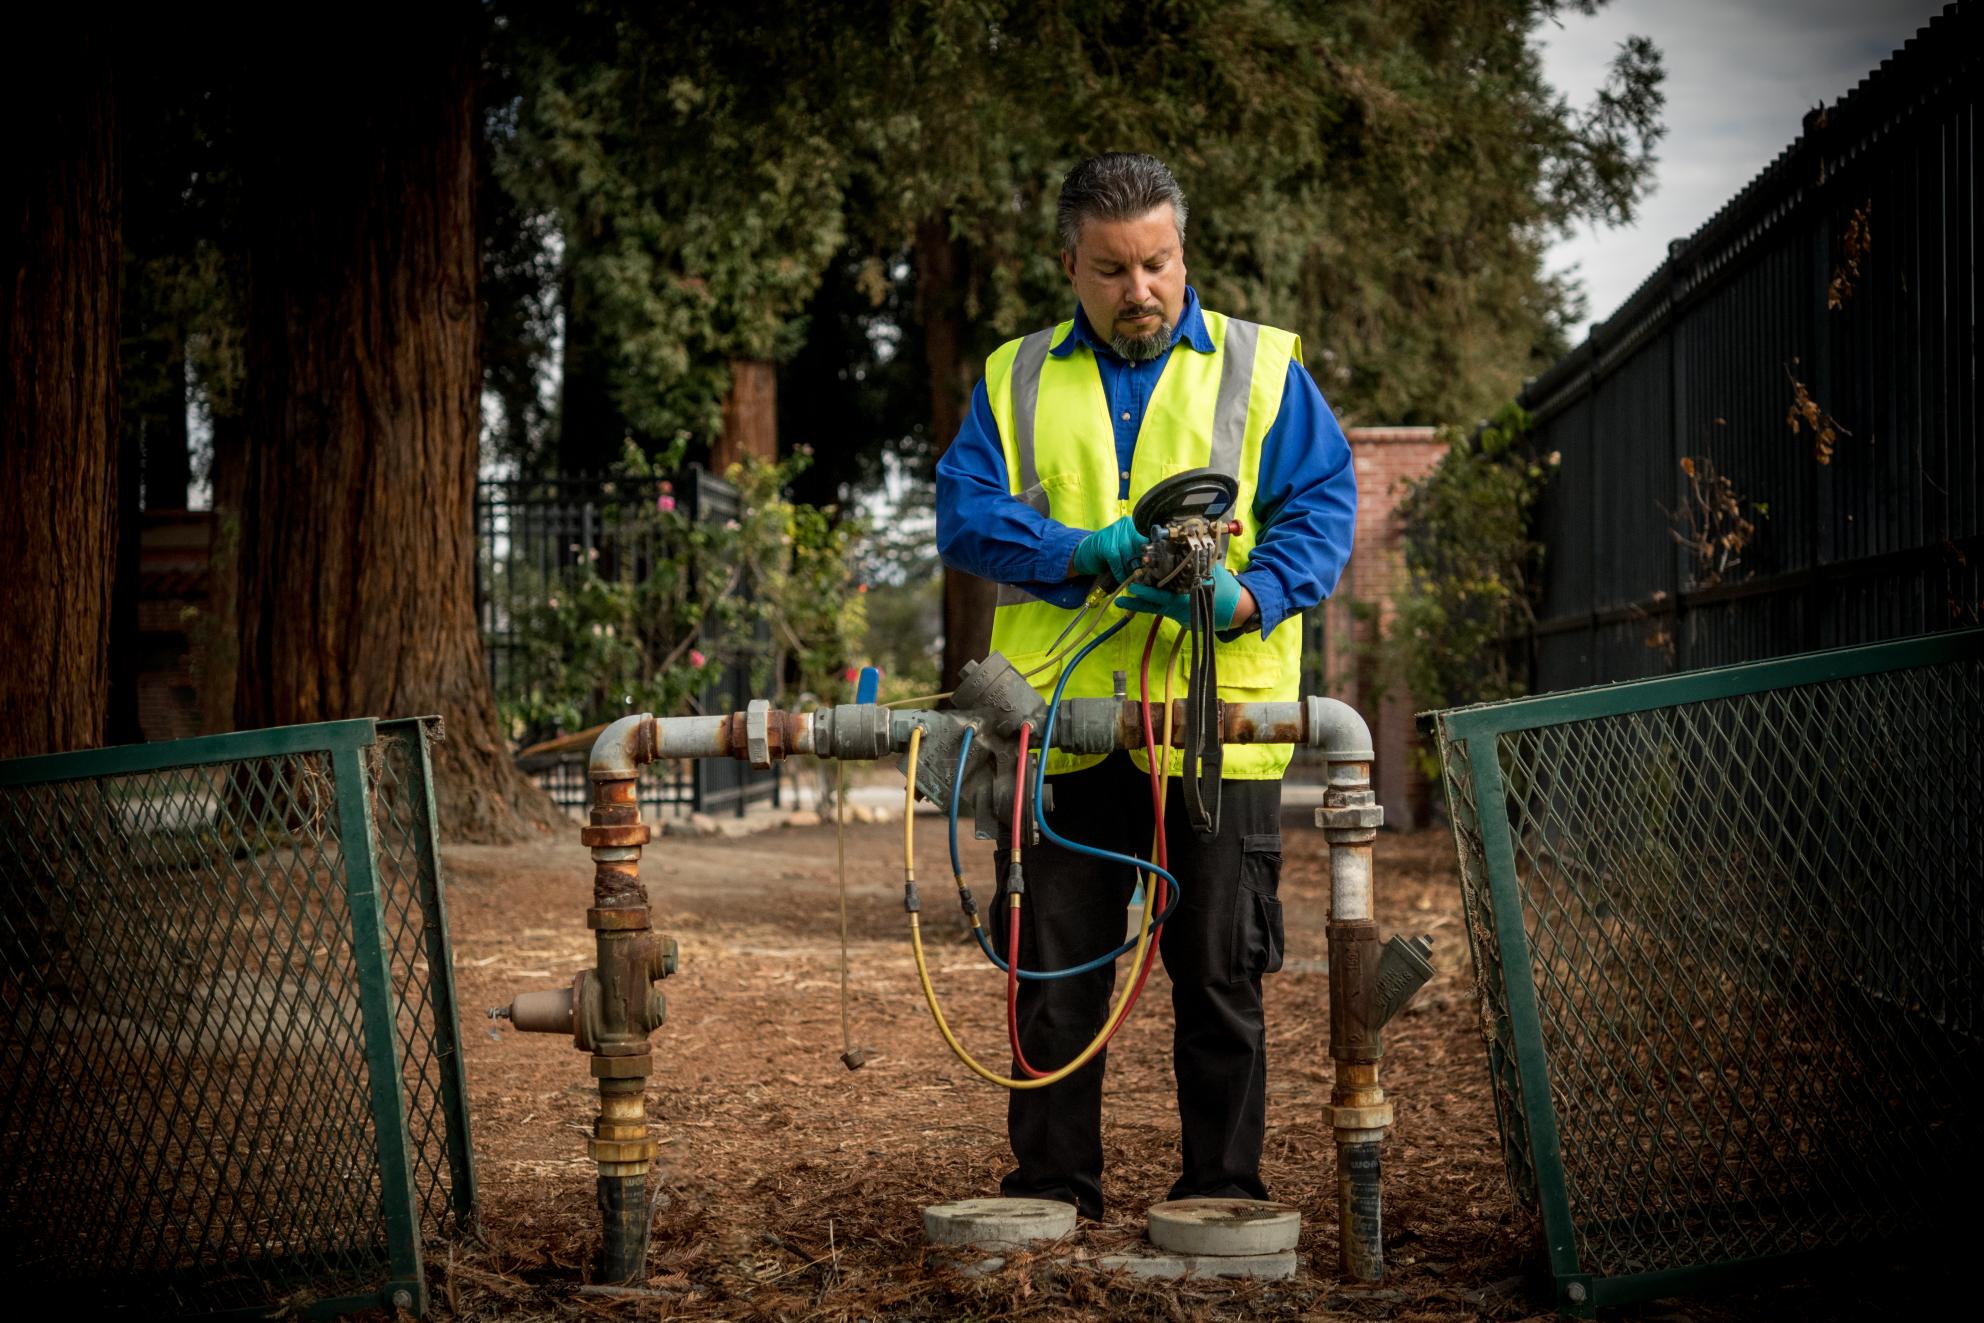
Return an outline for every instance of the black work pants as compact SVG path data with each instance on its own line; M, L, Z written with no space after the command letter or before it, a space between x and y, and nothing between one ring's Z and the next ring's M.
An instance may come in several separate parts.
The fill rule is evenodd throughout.
M1167 791L1166 825L1170 870L1182 884L1183 898L1162 932L1160 949L1175 1009L1174 1067L1182 1132L1180 1173L1167 1197L1267 1197L1258 1169L1265 1131L1266 1068L1261 976L1281 968L1283 929L1277 891L1281 864L1280 781L1225 781L1218 837L1204 842L1188 826L1181 784L1174 778ZM1068 1201L1089 1219L1102 1217L1101 1102L1106 1050L1075 1074L1049 1087L1010 1093L1008 1128L1017 1166L1001 1183L1002 1194ZM1083 963L1121 944L1136 871L1053 845L1045 840L1025 850L1020 942L1022 969L1061 969ZM1047 779L1053 794L1047 820L1066 838L1120 853L1148 856L1154 827L1149 778L1120 751L1095 768ZM1060 980L1022 980L1018 1004L1020 1041L1030 1065L1045 1072L1072 1060L1104 1025L1116 977L1113 964L1087 974ZM1006 949L1008 853L1001 850L992 925L1002 958Z

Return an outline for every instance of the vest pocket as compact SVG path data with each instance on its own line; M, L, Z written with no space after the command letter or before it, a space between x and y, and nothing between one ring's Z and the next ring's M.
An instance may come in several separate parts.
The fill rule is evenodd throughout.
M1234 926L1235 955L1234 966L1244 977L1278 972L1284 964L1285 936L1282 904L1277 896L1282 863L1282 841L1278 833L1243 836L1236 922Z
M1283 660L1277 647L1254 638L1244 637L1218 645L1215 656L1221 689L1275 690L1281 683L1284 672Z

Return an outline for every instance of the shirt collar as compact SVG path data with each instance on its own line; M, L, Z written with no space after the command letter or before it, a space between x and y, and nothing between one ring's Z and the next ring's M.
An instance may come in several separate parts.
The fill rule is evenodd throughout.
M1181 316L1173 334L1172 346L1182 340L1201 353L1212 353L1214 348L1195 290L1188 284ZM1058 358L1064 358L1072 353L1077 343L1085 344L1094 352L1116 356L1105 340L1096 334L1078 302L1071 331L1049 350L1050 354Z

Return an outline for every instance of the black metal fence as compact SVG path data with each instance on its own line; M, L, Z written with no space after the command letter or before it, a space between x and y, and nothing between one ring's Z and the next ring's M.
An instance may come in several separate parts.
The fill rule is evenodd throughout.
M1845 98L1807 117L1802 136L1693 237L1671 244L1669 260L1586 342L1523 392L1543 452L1557 451L1562 465L1538 512L1538 534L1546 549L1540 623L1533 634L1533 689L1541 692L1977 624L1984 597L1984 479L1978 457L1976 89L1984 78L1984 34L1977 7L1952 5Z
M742 514L741 496L735 487L693 465L674 481L570 477L482 480L477 487L477 614L498 703L526 692L542 679L526 635L532 615L527 598L572 587L591 574L605 577L692 572L668 559L645 512L666 495L688 519L721 524ZM641 802L649 812L743 812L752 802L778 802L778 777L731 760L699 759L683 767L665 766L642 777ZM761 637L707 639L709 683L695 700L701 712L740 711L753 696L752 666L770 647ZM528 761L524 769L564 807L582 815L586 804L585 753L581 751ZM519 744L526 745L563 733L553 727L524 729Z

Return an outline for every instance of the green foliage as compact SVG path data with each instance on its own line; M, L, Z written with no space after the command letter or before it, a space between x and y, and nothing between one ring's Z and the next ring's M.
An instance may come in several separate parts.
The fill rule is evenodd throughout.
M842 237L841 157L804 76L811 20L801 11L757 22L746 7L690 2L665 5L501 5L495 58L518 95L491 123L495 177L523 211L555 218L568 333L566 375L591 374L627 428L586 440L610 455L625 434L663 442L684 431L705 439L717 433L731 360L788 358L804 336L803 310Z
M1397 513L1405 530L1406 587L1395 602L1392 668L1421 706L1446 707L1513 697L1524 691L1524 678L1511 663L1512 642L1534 623L1534 592L1543 549L1530 535L1530 512L1557 464L1557 455L1535 456L1530 445L1530 417L1510 403L1476 434L1456 436L1441 463L1422 480L1408 483Z
M869 583L865 595L867 614L866 661L881 668L883 675L883 698L888 701L935 693L940 687L942 620L942 576L933 575L900 583Z
M1160 6L1121 0L1070 7L1055 0L853 0L827 25L803 7L761 3L553 6L499 2L497 58L518 92L492 129L500 178L521 207L556 219L570 399L574 371L602 376L628 432L652 441L713 435L731 358L789 359L810 334L811 301L836 265L859 273L832 302L845 315L852 290L905 323L956 317L971 366L998 341L1066 316L1070 302L1054 249L1053 206L1062 175L1087 153L1143 147L1170 161L1193 202L1187 260L1209 306L1297 329L1328 398L1347 420L1448 423L1480 417L1558 353L1582 309L1573 287L1542 273L1543 248L1564 227L1628 220L1647 185L1662 99L1659 54L1642 38L1626 42L1594 103L1573 108L1543 79L1539 31L1567 12L1591 13L1592 0L1346 0L1182 0ZM871 450L913 436L929 416L880 419L861 440ZM955 272L941 288L919 286L915 274L935 245L955 248ZM808 390L838 402L831 375L808 370ZM873 474L834 455L832 473ZM933 456L946 436L912 448Z
M739 489L741 515L721 523L688 518L658 476L665 470L629 446L613 490L627 498L599 511L608 536L606 564L582 547L571 568L546 576L514 562L495 569L512 577L509 600L526 602L515 624L526 648L517 670L534 678L524 690L497 696L505 727L514 738L555 729L574 730L636 710L672 715L690 709L722 666L744 656L752 691L787 700L807 691L830 701L845 687L841 677L865 630L865 597L853 588L850 561L859 526L826 510L793 503L781 494L806 455L776 466L750 460L724 475ZM716 640L769 640L726 656Z

